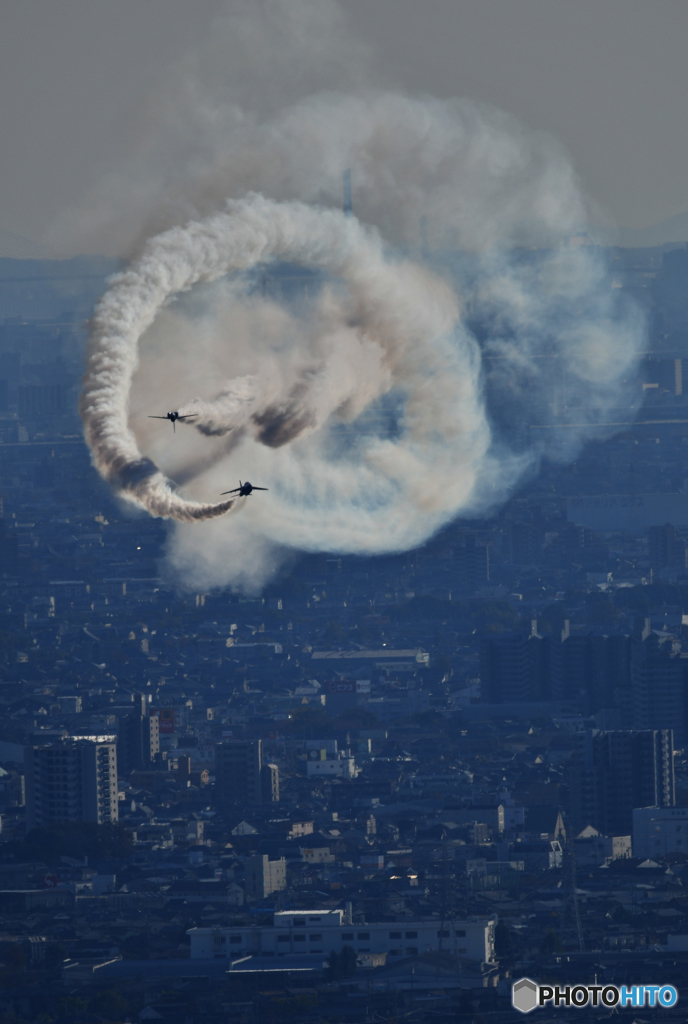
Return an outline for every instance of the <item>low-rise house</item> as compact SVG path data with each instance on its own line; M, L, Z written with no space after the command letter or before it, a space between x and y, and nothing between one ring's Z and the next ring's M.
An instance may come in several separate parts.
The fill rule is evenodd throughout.
M182 900L188 903L198 903L203 904L214 903L232 906L244 906L244 891L240 886L233 882L228 883L221 880L210 879L190 880L178 880L169 885L165 892L165 901L176 900Z
M587 826L574 840L574 851L578 867L596 866L607 863L618 858L629 858L632 854L632 847L631 836L604 836L591 826Z

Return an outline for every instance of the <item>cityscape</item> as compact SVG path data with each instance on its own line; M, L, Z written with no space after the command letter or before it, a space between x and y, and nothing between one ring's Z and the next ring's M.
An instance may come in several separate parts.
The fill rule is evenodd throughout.
M686 1024L688 977L688 237L682 100L688 9L633 1L439 0L422 7L409 0L148 0L145 5L62 0L56 5L3 5L0 200L0 1024L487 1024L600 1022Z
M682 387L688 307L672 289L688 247L609 251L615 287L629 291L652 317L652 344L637 379L639 410L627 427L585 447L571 466L547 465L491 518L456 521L418 550L380 557L303 554L260 594L181 591L164 576L165 524L126 510L92 470L76 416L84 311L103 282L103 266L75 263L57 291L46 263L5 259L0 289L7 315L1 329L2 628L1 837L4 1020L73 1019L105 1009L107 1019L222 1020L363 1020L369 1012L429 1008L444 1020L511 1020L511 980L523 973L570 983L574 968L613 984L642 981L662 964L662 979L682 988L688 956L688 766L683 752L688 740L688 481L683 466L688 433L688 398ZM261 285L296 292L303 283L277 268Z

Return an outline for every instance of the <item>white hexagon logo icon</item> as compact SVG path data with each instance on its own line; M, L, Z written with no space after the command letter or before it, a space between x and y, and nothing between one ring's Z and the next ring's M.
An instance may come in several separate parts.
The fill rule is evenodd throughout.
M513 1007L523 1013L527 1013L535 1009L538 1004L538 985L528 978L522 978L513 985L512 994L512 1003Z

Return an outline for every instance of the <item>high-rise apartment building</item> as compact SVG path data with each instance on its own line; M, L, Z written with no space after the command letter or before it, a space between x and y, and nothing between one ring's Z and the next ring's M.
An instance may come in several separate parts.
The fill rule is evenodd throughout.
M655 570L669 567L684 569L688 566L688 545L675 527L668 523L660 526L650 526L649 531L649 554L651 567Z
M480 644L480 673L484 698L493 703L505 703L549 700L566 702L577 707L582 714L594 714L603 709L617 709L619 722L624 728L645 729L673 729L677 743L683 745L688 738L688 662L678 656L673 636L661 637L651 631L648 620L639 620L632 635L606 634L594 631L570 635L567 621L556 631L539 633L536 621L532 621L530 635L524 631L485 636Z
M489 580L489 550L485 545L477 546L475 534L465 533L461 539L461 543L455 548L455 565L458 591L470 594L474 593L478 587L485 585Z
M98 824L113 823L118 820L118 803L116 739L113 735L112 736L76 737L45 746L28 747L26 751L26 808L27 830L57 822L72 821L94 822Z
M563 697L563 644L568 635L568 622L561 631L541 636L537 631L537 622L533 620L530 633L522 632L507 633L483 638L480 649L480 673L484 698L492 703L526 702L559 699Z
M480 650L480 671L483 698L492 703L523 702L533 700L533 687L531 681L531 668L529 654L529 637L523 633L509 633L482 639Z
M590 825L607 835L630 835L632 830L634 807L672 807L675 803L672 730L615 731L603 732L592 730L579 735L579 746L569 771L571 802L570 814L575 829Z
M541 525L538 521L535 522L519 522L511 524L509 531L509 540L510 558L512 562L518 565L533 565L537 563L543 536Z
M226 740L217 745L215 752L216 800L221 808L228 808L234 806L259 806L279 801L279 783L277 766L263 763L261 740Z
M633 727L637 729L673 729L675 741L681 747L685 744L687 736L688 702L686 688L688 674L686 661L679 656L680 644L674 643L673 638L664 639L653 632L641 643L633 643L631 661L631 694Z
M159 716L146 714L145 698L141 698L130 712L119 717L117 736L118 771L124 777L134 770L146 770L156 758L160 750L159 729Z

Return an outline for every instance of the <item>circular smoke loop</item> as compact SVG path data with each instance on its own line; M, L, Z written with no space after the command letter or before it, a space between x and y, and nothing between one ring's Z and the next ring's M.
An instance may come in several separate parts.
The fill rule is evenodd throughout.
M405 550L417 546L455 518L493 511L542 460L569 462L587 440L611 434L613 423L633 417L636 370L646 339L644 316L614 283L604 250L585 235L585 206L569 162L553 140L524 129L505 116L467 103L374 94L368 97L314 96L260 124L229 125L215 155L184 185L195 219L150 237L131 266L112 280L94 315L80 409L94 464L119 495L156 516L179 522L171 534L168 562L186 585L261 588L285 549L367 554ZM171 407L188 417L174 434L154 434L159 461L173 466L180 488L141 451L130 422L130 398L142 354L142 371L157 403L189 379L189 394ZM287 263L309 268L318 282L300 312L250 287L255 275ZM197 498L225 491L247 475L271 491L243 516L246 498L207 503ZM361 220L337 209L344 167L357 167L355 202ZM204 314L195 320L176 298L186 291ZM221 212L216 211L220 192L233 195ZM180 524L219 520L191 532ZM436 244L426 245L428 222Z
M138 363L138 342L169 298L194 286L269 261L286 260L315 267L344 282L349 292L344 311L348 332L346 337L331 336L316 357L312 353L297 379L286 385L244 376L231 383L213 401L191 400L179 409L203 435L216 436L247 428L259 443L277 449L322 428L335 414L343 421L356 419L376 398L395 389L405 394L404 437L396 443L380 440L368 450L368 463L383 475L377 489L398 491L404 482L396 467L388 466L392 452L420 465L436 448L454 440L455 469L460 470L460 501L465 501L473 488L475 473L489 443L489 428L480 402L476 346L468 339L457 347L451 338L458 319L458 304L453 290L418 265L388 259L379 232L336 210L315 208L298 202L277 203L257 194L229 203L227 211L150 239L137 263L116 277L95 310L80 409L87 441L99 472L121 495L156 516L187 522L216 518L234 508L235 499L207 505L181 497L159 469L141 453L128 422L129 394Z

